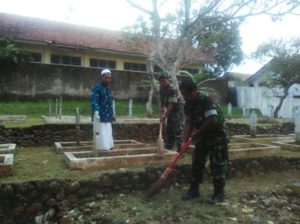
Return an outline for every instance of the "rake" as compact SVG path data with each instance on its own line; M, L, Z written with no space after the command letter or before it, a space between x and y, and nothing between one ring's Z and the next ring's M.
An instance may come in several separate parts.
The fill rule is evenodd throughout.
M160 122L160 127L159 134L157 142L158 147L158 151L159 155L163 157L164 155L164 142L162 136L162 132L163 124L164 123Z

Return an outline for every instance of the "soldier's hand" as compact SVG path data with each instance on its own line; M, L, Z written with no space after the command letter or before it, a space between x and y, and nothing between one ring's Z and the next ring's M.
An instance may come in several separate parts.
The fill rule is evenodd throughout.
M199 130L194 130L191 135L191 139L194 140L199 136Z
M163 114L160 118L160 122L163 123L165 122L166 118L165 114L164 116Z

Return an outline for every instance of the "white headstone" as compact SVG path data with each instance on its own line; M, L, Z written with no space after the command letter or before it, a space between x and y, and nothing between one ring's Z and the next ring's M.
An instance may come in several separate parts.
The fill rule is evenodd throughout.
M231 117L232 113L232 105L230 101L228 104L228 109L227 107L228 111L228 115L230 115Z
M113 115L115 119L116 117L116 111L115 100L113 100L112 104L113 110Z
M243 117L247 117L247 115L246 108L244 106L242 109L242 115Z
M51 99L49 99L49 116L53 115L52 114L52 106Z
M80 115L79 108L76 108L75 112L76 126L76 141L77 145L80 145Z
M56 98L55 112L56 119L58 116L58 99Z
M256 112L254 111L252 111L250 115L250 133L251 137L255 137L256 135L257 118Z
M62 117L62 113L64 112L62 112L63 110L62 106L63 108L63 101L62 96L60 96L60 100L59 111L59 119L63 118Z
M129 101L129 117L133 117L132 116L133 102L131 98Z
M295 140L297 144L300 144L300 113L297 113L295 116L295 134L296 138Z

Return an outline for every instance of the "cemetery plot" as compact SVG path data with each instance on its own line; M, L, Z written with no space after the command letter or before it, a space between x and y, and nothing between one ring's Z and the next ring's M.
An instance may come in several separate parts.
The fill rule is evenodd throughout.
M237 135L231 136L231 140L233 143L236 142L249 142L267 144L272 144L272 142L277 141L283 141L290 140L294 138L293 135L286 135L268 134L260 134L253 137L252 137L249 135Z
M272 156L277 155L280 151L280 147L278 146L266 144L251 142L234 142L229 144L228 145L228 155L230 160L234 159L247 158L263 157L268 156ZM191 151L194 150L195 146L191 144L190 149ZM243 138L242 141L246 141Z
M0 123L3 122L21 122L25 120L26 120L27 116L25 115L0 115Z
M14 143L10 144L0 144L0 153L3 154L12 154L14 153L16 148L16 144L12 144Z
M110 151L96 151L66 152L64 153L65 159L70 169L106 169L126 167L141 166L143 167L147 165L157 165L166 164L173 160L177 154L177 152L168 150L164 150L164 156L159 156L157 147L146 147L142 148L132 148L114 149Z
M228 145L229 147L228 155L230 160L235 159L246 158L250 158L261 157L278 155L280 151L280 147L278 146L265 144L251 143L233 143Z
M74 151L88 151L93 149L93 141L83 141L79 142L79 144L75 142L55 142L55 149L57 153L60 153ZM133 140L115 140L114 143L115 144L114 149L136 148L146 147L144 143Z
M0 177L7 176L11 175L13 172L13 158L14 158L13 154L0 154Z
M287 150L296 152L300 152L300 144L297 144L295 140L287 140L283 141L278 141L272 142L276 145L280 146L282 150Z

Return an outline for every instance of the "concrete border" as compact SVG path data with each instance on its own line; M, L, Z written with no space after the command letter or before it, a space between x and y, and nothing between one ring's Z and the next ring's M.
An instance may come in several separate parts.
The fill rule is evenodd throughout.
M4 176L8 176L12 174L13 172L13 163L14 155L12 154L0 154L0 177Z
M228 154L230 160L234 159L247 158L251 158L262 157L278 155L280 151L281 150L279 146L264 144L255 144L257 147L240 148L236 149L230 149L229 147Z
M56 152L59 153L77 151L88 151L93 150L93 141L80 141L80 145L77 145L77 143L73 141L69 141L71 142L55 142L54 145ZM132 148L139 148L147 146L143 143L135 140L114 140L115 147L113 148L115 149Z
M291 139L295 137L291 134L292 135L287 135L269 134L259 134L254 138L249 135L235 135L231 136L230 141L231 139L233 143L238 142L249 142L267 144L272 144L272 142L277 141L286 141Z
M166 150L164 156L160 156L157 152L157 147L147 147L143 148L119 149L108 151L101 151L95 156L93 151L75 152L65 152L64 155L65 160L70 169L107 169L127 167L141 166L154 165L160 165L168 163L174 159L178 152Z
M295 143L295 140L291 141L281 141L283 142L276 141L272 143L279 146L280 146L282 150L286 150L296 152L300 152L300 145Z
M0 154L8 154L12 153L12 154L14 153L16 148L16 144L14 143L9 143L5 144L0 144Z

